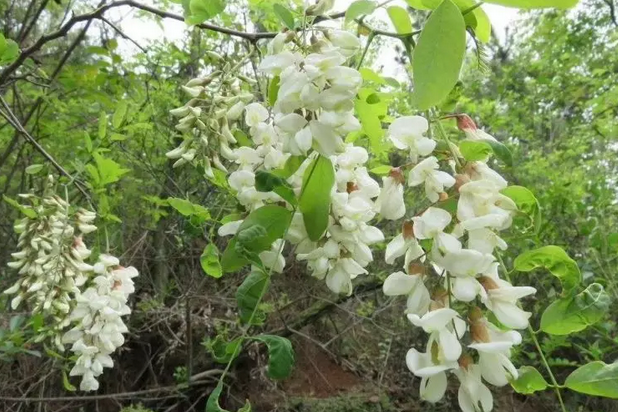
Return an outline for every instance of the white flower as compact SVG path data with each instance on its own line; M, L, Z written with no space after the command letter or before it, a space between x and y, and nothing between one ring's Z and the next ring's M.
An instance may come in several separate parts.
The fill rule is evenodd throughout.
M425 314L429 308L431 299L429 292L424 284L421 276L415 275L408 275L402 272L395 272L388 276L383 285L383 293L388 296L408 295L406 313L413 313L421 316Z
M218 230L218 235L220 236L224 236L235 235L243 220L236 220L238 221L234 221L228 222L222 225Z
M487 273L480 281L486 292L486 296L481 298L486 307L491 310L499 321L506 326L515 329L522 329L527 327L531 313L524 311L518 307L517 303L520 298L536 293L536 289L528 286L514 287L510 283L500 279L497 274L498 266L496 262Z
M404 268L407 269L410 263L415 260L422 257L425 253L418 243L415 238L411 236L406 236L403 232L395 237L387 244L385 252L385 262L388 264L393 264L397 258L405 255Z
M443 232L446 227L452 220L450 213L443 209L433 207L429 207L421 216L417 216L412 219L414 223L413 228L414 236L418 239L434 239L435 242L434 249L443 252L456 251L461 249L461 244L454 236Z
M331 270L329 270L326 276L326 284L334 293L350 295L352 292L352 287L351 280L359 275L368 273L365 269L358 264L354 259L348 258L342 258L337 261Z
M241 190L246 188L255 186L255 175L253 172L246 170L239 170L230 174L228 181L231 188L237 191L241 191Z
M302 58L299 54L288 51L283 51L283 52L265 57L260 63L258 67L259 70L271 75L275 76L281 74L283 70L293 65L296 65Z
M376 202L376 207L384 218L391 220L396 220L402 218L405 214L406 209L403 195L404 191L403 185L399 177L387 176L389 177L383 177L383 186Z
M245 107L245 121L248 126L252 127L256 127L258 124L267 120L269 116L268 110L263 106L259 103L251 103Z
M479 180L466 183L459 188L460 197L458 202L457 213L458 219L462 222L476 217L480 217L489 214L496 214L504 216L504 224L497 229L504 229L510 226L512 220L511 214L518 209L513 200L504 195L499 192L499 188L493 181L487 180Z
M481 381L481 371L478 365L471 364L454 371L461 383L458 393L458 399L460 407L463 412L490 412L493 408L493 397L490 391Z
M423 160L410 171L408 182L409 186L417 186L423 183L425 184L425 192L428 199L432 202L437 202L439 199L439 194L444 192L444 188L449 188L455 184L455 178L445 172L438 170L439 166L437 158L432 156Z
M325 77L328 81L332 89L344 91L348 94L357 91L360 86L362 85L363 81L361 74L356 70L352 68L343 66L337 66L329 69L325 72Z
M321 154L328 157L341 151L344 147L342 137L336 134L333 128L317 120L312 120L309 124L310 130L313 140L317 144L316 150Z
M285 266L285 259L282 254L284 241L281 239L279 239L274 242L270 250L261 252L259 253L259 257L265 267L271 269L277 273L281 273Z
M427 401L434 403L442 399L445 393L447 386L447 379L445 371L456 368L457 362L446 362L442 364L436 364L432 361L432 357L430 353L421 353L412 348L406 353L406 364L409 370L416 376L421 377L420 392L421 398Z
M407 314L408 319L416 326L422 327L424 331L431 334L439 343L440 349L443 353L446 360L451 361L456 361L462 353L461 345L457 336L458 330L456 333L451 326L455 319L458 318L458 314L455 310L448 308L441 308L428 312L421 317L416 314L410 313Z
M412 162L416 162L419 156L427 156L433 151L436 145L435 141L424 136L429 127L427 120L420 116L405 116L397 119L389 126L389 137L397 149L409 150L410 158Z
M332 30L327 33L328 38L334 46L336 46L343 55L347 57L350 57L356 53L360 48L360 42L357 36L347 31L337 30Z

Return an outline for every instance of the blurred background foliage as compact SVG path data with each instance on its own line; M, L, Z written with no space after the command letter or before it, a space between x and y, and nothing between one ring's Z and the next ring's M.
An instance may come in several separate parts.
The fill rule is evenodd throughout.
M0 296L0 339L0 408L4 411L30 410L171 411L202 410L218 367L211 353L218 337L235 335L234 292L246 274L235 274L218 281L203 275L199 257L208 241L224 246L214 235L223 217L237 210L224 182L205 179L201 171L188 167L173 169L164 154L178 145L180 136L168 111L185 103L179 85L247 55L248 44L213 31L193 29L179 42L160 41L144 44L125 35L118 26L128 8L116 16L78 26L28 58L22 68L0 84L0 91L27 130L72 175L85 183L92 199L84 199L68 185L74 203L95 205L101 217L96 237L88 242L96 250L109 250L140 270L128 342L117 357L117 368L106 372L100 394L130 393L121 398L80 399L36 405L2 400L2 396L63 396L70 387L63 378L62 362L40 348L25 345L34 333L27 313L9 313L6 298ZM503 40L471 47L461 82L442 111L467 113L514 152L514 166L500 170L511 183L529 187L540 201L543 219L539 230L508 239L510 260L524 250L548 244L560 245L577 261L587 282L601 282L615 301L618 296L618 29L613 0L588 0L574 11L527 12ZM230 409L249 398L257 411L441 411L456 406L456 391L450 391L446 402L435 406L417 400L418 383L403 364L406 350L421 341L400 315L403 301L382 296L379 285L390 269L377 258L370 277L348 298L334 296L292 261L277 281L262 308L271 314L263 330L290 336L296 348L297 367L292 378L278 385L265 378L266 360L257 348L239 359L234 368L235 385L226 395ZM88 12L97 4L88 1L0 0L1 33L24 49L77 14ZM573 336L540 341L560 381L577 366L592 360L615 361L618 357L615 309L608 320ZM0 125L0 193L10 198L42 187L46 173L56 173L40 154L5 122ZM365 71L365 93L379 95L382 120L410 110L411 81L405 75L398 81L378 75L384 66L401 65L403 74L410 72L404 55L385 62L378 52L385 40L377 40L367 54L375 72ZM268 0L232 1L215 23L241 30L273 31L281 25ZM498 391L496 411L556 411L557 407L553 392L523 398L508 387ZM0 206L0 290L11 284L12 275L4 266L17 241L11 226L19 213L4 201ZM556 296L555 279L545 273L513 274L514 283L531 284L539 290L535 299L526 303L536 326L542 309ZM568 411L618 411L617 403L566 393ZM210 217L196 220L178 213L166 200L171 197L188 199L209 209ZM373 151L375 167L388 161L379 131L356 137ZM531 342L526 339L516 355L515 364L540 366ZM178 12L170 1L153 1L153 7ZM147 12L135 12L130 17L161 22ZM412 11L417 26L427 13ZM224 56L223 62L204 53L212 50ZM278 1L292 8L302 2ZM177 386L188 382L196 384L179 391ZM250 90L263 97L264 89Z

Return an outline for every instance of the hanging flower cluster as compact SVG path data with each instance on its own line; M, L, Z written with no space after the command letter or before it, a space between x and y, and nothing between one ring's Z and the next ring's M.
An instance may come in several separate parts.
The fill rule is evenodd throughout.
M181 89L192 98L184 105L169 112L175 117L180 118L176 126L177 130L183 133L183 141L178 147L166 153L167 158L175 160L174 167L190 164L203 166L206 177L214 177L212 166L227 173L227 169L223 164L220 156L230 159L232 155L230 147L238 143L234 133L238 130L237 122L241 117L246 104L253 100L253 94L240 91L241 80L254 85L254 81L238 73L237 69L226 65L220 70L215 71L204 77L192 79ZM222 61L222 57L213 52L207 52L214 60Z
M317 241L310 240L301 213L295 213L285 239L294 244L298 260L306 260L313 276L325 280L328 287L335 292L348 294L352 292L352 279L368 271L364 268L374 259L369 245L385 240L382 231L368 224L376 215L375 200L380 193L379 184L369 176L365 164L370 159L365 149L344 143L345 137L351 132L359 130L361 126L354 114L354 100L362 82L361 73L343 64L361 48L357 37L346 31L325 31L321 39L313 38L313 43L306 51L289 47L294 33L281 33L268 45L268 54L258 67L262 72L279 78L279 90L271 113L259 103L249 104L245 109L245 121L254 145L235 148L227 159L237 164L236 170L230 174L228 180L240 203L250 211L269 203L285 201L277 193L257 191L256 186L256 173L282 168L291 156L307 156L300 166L286 181L297 196L301 195L304 174L320 155L330 159L335 177L335 183L331 191L330 221L325 234ZM262 264L279 272L286 263L281 255L283 239L273 244L273 250L260 253ZM219 231L220 235L234 234L243 221L235 221L222 226Z
M96 216L94 212L83 209L73 212L66 201L54 194L52 189L53 181L50 177L44 196L40 197L31 194L19 195L27 204L21 206L28 215L16 223L14 229L19 235L17 252L12 253L13 260L6 265L17 271L20 279L3 293L16 296L11 300L11 309L18 309L23 302L31 308L33 314L42 314L50 317L50 325L45 332L41 331L36 338L40 341L50 337L55 345L61 350L63 346L58 332L69 325L68 315L73 301L88 278L88 272L92 267L83 261L92 254L83 241L82 236L97 229L92 223Z
M122 334L128 330L120 317L132 313L127 304L128 297L134 290L132 278L138 275L136 268L121 268L117 258L101 254L96 265L86 263L91 254L81 237L98 229L93 224L97 213L83 209L73 210L67 201L54 194L53 180L50 176L44 195L40 197L32 194L19 195L30 204L19 206L26 216L15 225L15 230L19 234L18 251L12 254L14 260L8 263L9 267L18 271L19 278L15 284L3 293L15 296L10 303L13 310L17 309L22 303L28 306L34 314L43 315L44 325L37 333L36 343L48 339L62 352L67 344L73 344L70 350L79 356L70 374L84 376L79 389L86 391L98 389L99 384L96 379L102 372L103 367L113 367L113 361L109 355L125 342ZM73 325L72 330L65 331Z
M521 343L521 336L515 329L527 328L530 314L519 308L518 299L536 293L533 287L515 287L499 277L499 265L493 252L508 248L498 233L510 227L517 205L500 191L508 186L506 180L483 161L460 163L461 158L456 146L450 146L452 157L443 160L457 173L453 175L440 169L440 162L436 156L431 156L437 142L425 136L429 129L427 120L419 116L407 116L395 120L389 127L389 137L397 148L408 151L412 167L407 178L407 186L423 186L426 199L432 204L419 215L403 221L402 232L386 246L385 261L391 265L403 256L403 270L390 274L383 286L385 295L407 295L406 315L412 324L423 329L429 336L425 353L411 348L406 357L407 367L421 379L421 398L435 403L443 397L447 387L447 373L452 372L461 382L458 397L463 412L487 412L493 408L493 397L483 381L498 386L506 385L510 379L517 379L517 370L509 359L512 346ZM405 216L404 187L406 180L401 169L394 169L385 180L381 213L394 221ZM458 122L468 140L496 140L484 132L480 136L473 121L466 115L465 122ZM440 206L450 197L457 198L456 211L452 213ZM501 323L500 328L488 320L488 312Z
M124 343L123 333L129 332L121 317L130 314L131 310L127 305L129 295L134 292L134 284L132 278L137 276L138 272L134 267L124 268L119 266L119 260L115 257L108 255L101 255L93 270L96 275L92 281L92 285L76 298L77 304L70 315L70 321L77 323L73 328L64 334L62 340L63 344L72 344L71 351L78 356L76 363L70 373L71 376L81 375L82 379L80 389L85 391L98 390L99 384L96 378L102 374L104 367L113 368L113 361L110 355Z

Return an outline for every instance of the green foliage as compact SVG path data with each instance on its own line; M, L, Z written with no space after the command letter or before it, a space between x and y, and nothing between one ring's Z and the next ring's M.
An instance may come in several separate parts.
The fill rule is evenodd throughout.
M431 15L424 26L413 54L413 62L414 90L416 103L420 110L425 110L443 101L455 85L459 77L465 51L466 36L464 19L458 7L450 0L444 0L440 5Z
M518 371L519 375L517 380L511 381L511 385L516 392L523 394L531 394L536 392L545 390L549 385L537 369L531 366L523 366Z
M558 246L551 245L524 252L515 259L514 264L515 270L522 272L528 272L539 268L543 268L547 270L555 276L560 279L565 293L570 292L580 284L581 280L581 274L578 266L576 262L568 256L566 252Z
M4 35L0 33L0 65L4 65L9 64L16 60L20 53L19 47L17 43L10 39L6 39Z
M222 0L190 0L189 5L189 10L190 14L185 17L186 23L192 25L201 23L216 16L224 10L225 6L225 2Z
M491 146L487 143L483 141L475 141L465 140L459 143L459 149L464 158L468 161L483 161L487 159L493 152Z
M610 306L610 299L601 284L593 283L580 293L574 296L565 298L558 299L549 305L544 312L541 319L541 330L547 333L557 335L565 335L580 331L604 318Z
M178 198L168 198L167 201L168 205L172 207L182 215L191 219L196 219L197 223L202 223L212 218L208 209L200 205L193 203L189 200Z
M266 344L269 352L268 374L271 379L285 379L290 375L295 363L294 354L291 342L287 339L283 337L274 335L259 335L252 338Z
M319 240L328 226L330 206L331 199L330 198L331 191L335 182L335 174L333 166L329 159L320 155L313 160L306 170L303 177L303 182L299 204L299 208L302 213L306 229L310 239L315 241Z
M348 22L356 19L362 16L372 14L376 7L376 2L369 0L357 0L350 4L345 14L345 21Z
M236 294L236 298L239 310L239 316L242 322L257 325L262 324L265 318L265 314L259 310L258 306L270 283L270 277L262 270L257 269L252 271L238 288Z
M582 393L597 396L601 396L616 399L618 399L618 362L608 364L599 361L592 362L577 369L568 376L565 382L565 386L570 389Z
M511 185L501 191L501 193L513 200L519 211L527 215L530 219L537 227L540 226L541 220L541 209L538 201L532 192L528 189L524 187L515 185Z
M262 171L257 171L255 178L256 181L255 186L258 191L265 192L274 192L280 196L292 205L296 205L297 202L295 194L293 190L284 178L278 176L268 172Z
M223 383L221 380L213 391L209 396L206 406L206 412L229 412L221 407L219 403L219 398L223 389ZM245 404L242 408L237 411L239 412L251 412L250 402L247 400Z
M284 25L291 30L294 30L295 26L295 22L294 17L290 11L285 7L278 3L275 3L273 6L274 13L276 14Z
M247 216L239 228L236 236L229 242L227 247L223 254L221 262L224 273L235 271L241 268L246 264L250 262L250 254L254 255L262 251L269 249L275 240L282 238L289 223L292 215L290 211L280 206L272 205L267 205L256 210ZM262 230L258 232L254 231L256 227L260 227ZM244 241L240 241L244 235L245 237ZM253 236L246 237L249 233Z
M209 243L205 248L200 258L201 267L206 274L215 278L220 278L223 274L221 266L219 259L219 251L217 247L214 243Z
M492 3L499 4L505 6L521 8L527 9L540 8L570 8L575 6L580 0L487 0L487 3Z
M397 33L402 34L407 34L412 33L413 30L411 21L410 16L407 11L403 8L398 6L389 6L387 10L388 15L395 28Z

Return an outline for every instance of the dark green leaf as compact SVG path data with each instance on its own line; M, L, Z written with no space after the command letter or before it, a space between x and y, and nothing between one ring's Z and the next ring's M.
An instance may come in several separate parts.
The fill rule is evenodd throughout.
M70 382L68 377L66 373L67 372L63 370L62 373L62 380L64 389L70 392L73 392L77 390L77 388L73 385Z
M547 333L555 335L565 335L580 331L602 319L608 310L611 302L609 296L604 290L603 286L597 283L593 283L582 292L572 297L562 298L555 301L546 308L541 318L541 330Z
M255 186L258 191L263 192L274 192L280 196L293 206L297 204L295 193L288 183L282 178L271 173L263 171L257 171L255 178Z
M557 246L551 245L522 253L514 260L514 269L523 272L529 272L538 268L544 268L560 279L565 292L571 291L581 283L581 274L577 263L569 257L563 249Z
M219 398L221 394L223 387L223 382L220 380L216 387L211 393L207 401L206 408L206 412L230 412L222 408L219 404Z
M267 345L269 354L268 373L269 377L273 379L284 379L290 375L295 363L294 353L292 345L290 341L284 337L271 335L259 335L253 338Z
M33 209L30 207L21 205L16 201L10 198L5 195L2 195L3 198L5 202L21 212L22 213L29 218L33 219L37 217L37 212Z
M42 170L44 166L43 164L34 164L27 167L26 166L25 172L28 174L36 174Z
M274 241L283 237L291 219L292 212L280 206L274 205L267 205L253 211L242 223L237 232L237 236L244 236L243 232L252 227L261 227L264 231L264 236L242 245L249 252L257 253L269 249ZM241 268L250 261L237 250L237 240L235 236L229 243L222 257L221 262L224 272L230 272L235 271Z
M243 323L259 324L263 323L265 316L261 311L260 313L258 306L270 283L270 278L263 270L254 270L247 276L236 292L236 298L239 310L239 317Z
M299 206L310 239L316 241L320 239L328 226L331 198L331 191L335 182L335 175L332 163L329 159L323 156L319 155L307 168L303 177L303 183Z
M577 369L568 376L565 382L565 386L572 390L589 395L606 397L614 399L618 399L618 361L611 364L606 364L600 361L596 361L587 364Z
M481 140L481 142L487 143L491 148L496 157L502 161L508 166L512 166L513 162L512 155L509 149L503 144L497 141L493 140Z
M413 59L414 92L417 105L421 110L425 110L439 103L446 98L458 80L466 48L466 37L465 24L460 9L450 0L444 0L436 10L431 14L424 27L414 50Z

